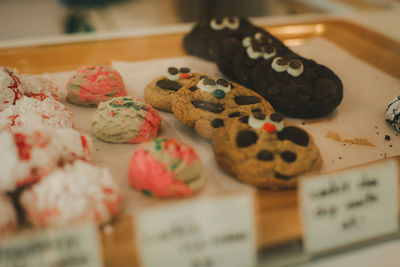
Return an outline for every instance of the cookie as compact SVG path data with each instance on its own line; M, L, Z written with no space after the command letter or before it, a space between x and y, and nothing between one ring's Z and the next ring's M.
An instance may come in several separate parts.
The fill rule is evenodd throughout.
M57 168L78 159L89 161L91 158L92 146L90 137L69 128L59 128L39 127L28 126L30 127L22 127L14 129L13 132L5 131L0 131L0 155L2 155L0 162L0 191L11 192L18 188L33 184Z
M0 238L6 235L15 231L18 225L17 213L12 203L11 199L4 194L0 194L0 215L1 213L0 220Z
M19 78L21 82L24 94L26 96L35 98L39 100L43 100L49 97L59 101L58 93L58 89L56 85L51 81L43 77L38 76L29 74L20 74Z
M302 129L290 123L283 120L283 116L279 113L273 113L269 115L262 113L256 113L250 116L228 121L225 127L220 129L212 140L214 154L217 161L221 168L233 175L241 182L260 188L280 189L296 187L298 176L308 173L315 172L319 170L322 164L322 159L318 148L311 135Z
M77 70L76 74L67 82L67 99L70 103L82 106L91 107L97 106L100 102L109 100L115 97L123 96L127 95L123 80L120 74L115 70L108 66L96 65L88 65Z
M98 107L92 121L92 132L97 138L106 142L115 143L138 143L147 141L156 136L161 126L161 118L156 111L148 104L139 98L131 97L117 97L106 102L101 102Z
M177 96L172 103L172 110L176 118L182 123L194 128L197 133L207 139L211 139L216 133L218 128L224 127L226 121L239 116L248 115L254 112L263 112L268 114L274 111L269 103L258 94L248 89L237 84L224 79L218 79L207 77L203 77L197 84L193 83L182 88L177 92Z
M51 97L48 97L43 100L39 100L35 98L23 96L15 105L11 105L2 112L0 112L0 130L11 129L23 126L33 126L42 125L57 128L73 128L73 114L60 102L55 100Z
M397 96L389 103L386 110L386 114L385 118L388 123L390 123L393 128L398 132L400 132L400 96Z
M244 18L234 17L224 17L222 18L216 18L206 21L197 23L189 33L184 36L183 43L184 48L187 53L198 56L205 59L216 61L221 50L221 41L227 38L241 39L247 35L251 35L260 29L251 24L250 21Z
M88 221L100 224L104 224L108 222L117 215L121 207L121 194L120 190L107 169L94 166L82 161L77 160L72 164L64 166L64 168L55 170L44 179L23 192L20 198L20 202L28 222L35 226L42 227L54 227L65 226L73 223L84 222Z
M151 141L143 145L142 148L136 149L129 163L129 182L132 187L149 196L161 198L172 197L188 197L202 189L205 183L205 179L202 173L202 165L200 160L194 149L190 146L174 139L165 139L153 138Z
M313 118L322 117L333 111L341 102L343 95L343 88L341 80L328 68L319 64L312 60L304 58L294 53L288 53L273 57L259 63L255 66L252 75L252 79L253 89L270 102L274 109L282 113L287 116L302 118Z
M0 111L5 110L8 106L13 105L23 96L23 89L19 78L17 73L13 70L9 68L5 67L0 67Z
M171 104L176 92L184 85L200 79L200 75L196 73L191 72L190 68L184 67L179 68L173 67L169 67L166 74L153 80L150 84L146 86L145 91L145 100L151 105L155 108L164 111L171 112Z

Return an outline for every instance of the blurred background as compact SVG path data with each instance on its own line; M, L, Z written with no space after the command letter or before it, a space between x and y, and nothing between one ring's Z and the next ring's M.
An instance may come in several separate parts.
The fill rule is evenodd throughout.
M237 15L249 17L280 16L329 13L335 14L339 13L364 12L380 9L400 9L400 0L0 0L0 40L23 38L38 36L48 36L66 33L70 34L82 32L101 32L132 29L153 26L170 25L185 22L191 22L209 18L218 15Z

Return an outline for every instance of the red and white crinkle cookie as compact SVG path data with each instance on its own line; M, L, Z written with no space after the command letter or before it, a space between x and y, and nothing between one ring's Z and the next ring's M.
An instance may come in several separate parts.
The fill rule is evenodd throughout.
M23 96L15 105L11 105L2 112L0 114L0 130L29 125L43 125L55 128L73 128L73 114L62 103L51 98L47 98L42 101L34 98Z
M91 156L91 138L81 134L73 129L67 128L62 129L46 127L23 127L15 128L12 132L6 131L0 131L0 191L12 191L17 188L32 184L38 181L43 177L58 167L71 162L77 159L90 160Z
M19 77L22 87L23 92L26 96L35 98L41 100L43 100L49 97L54 98L52 99L58 100L58 89L56 85L51 81L43 77L34 75L26 74L20 74Z
M83 221L89 221L101 224L109 222L119 211L121 207L121 194L108 169L97 167L82 161L75 161L72 165L65 165L63 169L59 169L53 172L36 184L22 193L20 200L28 221L35 226L48 227L57 227Z
M16 211L11 201L7 196L0 194L0 237L4 235L14 231L17 227L18 222L17 221L17 216Z
M0 67L0 111L2 111L7 108L7 107L16 103L22 96L23 95L22 90L22 86L20 81L16 74L12 69L4 67Z

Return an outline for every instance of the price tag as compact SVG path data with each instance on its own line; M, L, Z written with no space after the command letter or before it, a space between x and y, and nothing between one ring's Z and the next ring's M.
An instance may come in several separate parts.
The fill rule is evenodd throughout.
M138 235L138 244L142 260L142 265L146 267L172 266L177 267L181 266L190 267L209 267L256 266L256 255L254 229L254 214L253 197L250 193L238 195L194 200L187 200L183 202L140 212L135 221Z
M5 267L34 267L38 266L45 267L89 267L102 266L102 260L101 251L99 245L100 243L97 231L97 226L93 224L83 224L63 229L45 231L27 235L22 235L5 239L0 242L0 266Z
M352 170L309 178L301 179L299 188L300 208L303 226L303 235L304 247L306 251L312 253L324 251L381 236L397 231L398 227L398 172L397 165L394 159L371 166L363 167Z

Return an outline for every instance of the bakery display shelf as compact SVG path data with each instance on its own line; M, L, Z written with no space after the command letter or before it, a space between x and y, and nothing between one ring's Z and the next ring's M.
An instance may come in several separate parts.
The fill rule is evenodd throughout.
M76 69L81 66L95 63L109 65L112 60L135 61L173 57L186 55L181 44L184 33L175 33L81 42L0 49L0 64L16 68L22 73L35 73L52 72ZM266 29L290 46L294 46L314 37L323 38L333 43L364 62L375 67L397 79L400 79L400 43L363 27L346 21L338 20L328 20L294 24L266 25ZM257 244L259 248L272 246L300 239L302 234L298 209L297 190L279 191L266 191L258 190L255 194L256 200ZM135 242L135 231L132 216L122 214L114 224L112 234L102 234L103 253L106 266L124 266L128 264L134 266L139 265L139 257ZM398 165L400 165L400 158L396 158Z

